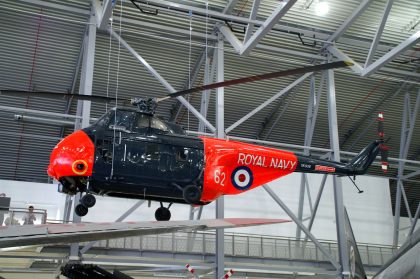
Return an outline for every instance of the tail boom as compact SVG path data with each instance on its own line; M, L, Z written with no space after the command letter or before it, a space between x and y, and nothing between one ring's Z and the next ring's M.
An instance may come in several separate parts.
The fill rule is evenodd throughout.
M369 167L373 162L378 154L380 150L381 140L376 140L363 149L359 154L348 163L344 163L325 160L310 158L312 157L298 155L297 158L298 159L297 166L294 172L316 173L331 174L346 175L350 176L355 175L361 175L366 173Z

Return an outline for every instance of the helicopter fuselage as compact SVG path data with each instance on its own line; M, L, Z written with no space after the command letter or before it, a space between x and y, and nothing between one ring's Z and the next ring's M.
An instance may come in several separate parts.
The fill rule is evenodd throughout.
M247 143L207 137L195 137L187 136L180 126L165 122L156 117L130 109L115 109L110 111L89 127L75 132L62 140L54 149L51 155L48 174L62 183L61 191L68 194L82 192L119 197L201 205L207 204L223 195L232 195L242 193L294 172L321 173L345 175L364 174L378 153L380 141L373 142L349 163L343 163L316 159L291 152ZM84 201L92 207L95 202Z

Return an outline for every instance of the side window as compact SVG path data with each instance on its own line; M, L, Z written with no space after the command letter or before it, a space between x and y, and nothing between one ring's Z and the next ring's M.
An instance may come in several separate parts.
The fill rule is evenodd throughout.
M126 132L131 132L134 120L135 120L136 113L132 111L128 111L118 110L116 112L116 117L115 114L111 115L108 127L108 129L114 129L114 128L119 131Z
M160 159L160 152L159 144L154 143L150 143L146 145L145 155L145 159L148 161L159 161Z
M177 147L176 150L176 161L179 162L186 162L188 158L188 154L189 152L188 148L183 148Z

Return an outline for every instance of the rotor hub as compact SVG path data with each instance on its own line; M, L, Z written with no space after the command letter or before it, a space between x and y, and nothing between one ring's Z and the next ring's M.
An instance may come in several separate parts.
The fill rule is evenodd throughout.
M157 98L134 98L132 99L131 100L131 104L138 107L139 111L146 114L154 115L157 109Z

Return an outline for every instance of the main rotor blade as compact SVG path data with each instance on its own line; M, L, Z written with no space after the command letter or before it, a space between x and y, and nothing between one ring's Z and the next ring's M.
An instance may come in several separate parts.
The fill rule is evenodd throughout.
M26 91L12 90L0 90L0 95L14 96L23 97L41 97L67 100L72 98L78 100L83 100L94 101L104 103L108 103L116 100L112 97L101 96L97 95L93 95L73 94L69 93L47 92L43 91L39 92Z
M246 83L250 82L263 80L276 78L290 75L303 74L310 72L312 72L331 69L352 66L353 63L346 61L338 61L336 62L322 64L287 70L275 72L259 75L250 76L242 78L224 81L201 86L168 94L167 93L167 97L173 98L178 96L185 95L200 91L213 89L223 87ZM166 99L165 97L161 100Z

